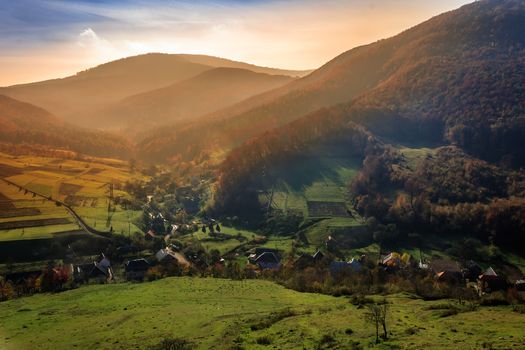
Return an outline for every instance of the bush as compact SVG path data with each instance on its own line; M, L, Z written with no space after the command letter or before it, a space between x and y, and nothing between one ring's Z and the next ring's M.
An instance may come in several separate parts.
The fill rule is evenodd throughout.
M510 305L510 303L505 293L501 292L497 292L489 294L488 294L482 297L480 301L480 305L485 306L495 306L506 305Z
M194 345L190 342L182 338L166 338L168 339L164 339L161 343L156 346L153 347L152 350L189 350L194 349Z
M271 339L267 336L263 336L256 339L256 343L260 345L270 345L271 343Z

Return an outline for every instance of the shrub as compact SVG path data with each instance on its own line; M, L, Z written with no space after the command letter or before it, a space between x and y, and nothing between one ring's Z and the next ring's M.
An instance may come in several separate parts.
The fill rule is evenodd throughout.
M194 345L190 342L182 338L165 338L161 343L156 346L153 347L152 350L189 350L194 349Z
M500 292L496 292L483 296L480 301L480 305L485 306L494 306L505 305L509 305L510 303L505 294L506 293Z
M271 343L271 339L267 336L263 336L256 339L256 343L260 345L270 345Z

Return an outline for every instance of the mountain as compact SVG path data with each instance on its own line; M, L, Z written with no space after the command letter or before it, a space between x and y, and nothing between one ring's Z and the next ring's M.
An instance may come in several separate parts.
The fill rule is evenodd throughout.
M525 28L525 4L516 0L484 0L435 17L396 36L348 51L312 73L285 86L256 96L185 127L166 128L144 140L141 146L143 151L158 158L183 150L191 157L203 153L216 152L218 148L226 151L238 146L248 139L302 117L320 108L342 103L353 106L347 111L348 118L367 126L378 135L402 141L457 144L475 155L495 162L505 157L515 165L523 164L525 157L521 141L525 135L525 103L523 99L525 61L524 56L525 37L521 34ZM199 144L191 144L196 134L200 135Z
M237 68L226 68L222 67L208 70L187 80L173 84L169 86L128 97L100 112L97 117L100 121L100 125L133 128L142 128L197 117L231 105L251 96L284 85L294 79L288 76L259 73L249 70Z
M376 85L389 75L382 68L387 59L385 49L371 49L367 46L351 50L334 59L309 75L278 88L249 98L234 105L210 114L194 122L181 125L180 123L171 127L164 127L144 138L140 144L144 157L158 160L175 155L174 152L182 152L181 156L189 159L203 153L229 150L250 138L299 118L320 108L330 106L350 100ZM198 134L203 139L197 144L192 142ZM370 51L376 52L371 56Z
M71 150L82 153L97 156L108 156L130 158L131 145L122 138L106 132L90 130L70 125L42 108L4 96L0 94L0 142L16 144L29 144L49 146Z
M422 232L443 235L472 236L487 242L510 245L525 234L523 199L525 195L525 90L525 25L525 2L512 0L483 0L438 16L396 36L359 49L369 61L382 61L380 71L384 77L374 86L341 104L318 110L283 126L262 132L234 148L218 168L218 180L213 209L219 214L239 213L252 216L261 205L261 193L274 193L284 174L292 171L294 164L312 158L318 150L330 145L333 151L362 159L359 173L348 183L347 202L361 215L389 225L400 233ZM320 172L319 161L302 171L311 175ZM269 124L274 120L261 114L261 120ZM377 72L363 70L360 74L368 76ZM272 112L275 101L265 107ZM259 210L260 220L268 212ZM221 122L226 125L237 117ZM260 131L267 124L258 124Z
M99 127L99 120L92 121L93 116L101 109L131 95L137 94L164 87L189 79L213 68L222 67L246 69L267 74L299 76L309 73L306 71L290 71L261 67L214 57L194 55L177 55L154 53L130 57L114 61L80 72L75 75L64 78L0 88L0 93L30 103L40 106L72 123L89 126Z

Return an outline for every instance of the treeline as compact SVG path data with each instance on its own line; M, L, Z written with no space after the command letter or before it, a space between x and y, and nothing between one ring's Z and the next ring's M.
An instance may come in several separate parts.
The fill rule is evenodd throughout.
M400 165L402 156L391 148L378 155L370 154L365 159L363 168L351 185L352 199L358 211L368 218L372 217L381 223L395 225L398 233L406 236L413 232L423 232L476 237L484 241L509 246L514 242L522 240L525 235L525 178L522 173L505 170L468 156L455 147L444 147L439 150L435 156L428 156L414 171Z

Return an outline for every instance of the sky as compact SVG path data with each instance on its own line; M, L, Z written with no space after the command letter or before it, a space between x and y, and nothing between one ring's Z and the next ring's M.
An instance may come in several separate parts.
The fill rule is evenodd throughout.
M339 54L352 48L394 35L440 13L454 9L473 0L206 0L0 0L0 86L64 77L85 69L119 58L151 52L207 54L270 67L293 69L312 69L320 66Z

